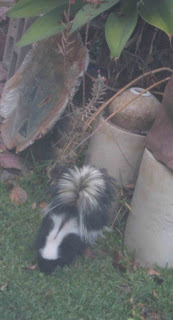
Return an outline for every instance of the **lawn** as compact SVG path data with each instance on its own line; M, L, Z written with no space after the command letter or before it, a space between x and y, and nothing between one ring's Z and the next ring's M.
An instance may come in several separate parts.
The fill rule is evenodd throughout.
M20 186L27 192L27 202L18 206L13 204L10 199L8 185L0 184L0 245L1 249L0 254L0 319L5 320L88 320L141 320L145 319L158 320L173 320L173 270L154 268L157 272L151 271L149 276L147 269L136 267L132 262L132 258L127 256L123 257L122 242L122 223L121 218L117 221L116 229L106 234L104 238L99 240L93 251L93 256L87 259L81 258L77 259L71 267L59 269L49 277L39 272L38 268L27 268L36 264L36 259L33 247L34 239L40 224L39 204L49 199L46 193L47 183L46 178L36 169L30 176L19 181Z

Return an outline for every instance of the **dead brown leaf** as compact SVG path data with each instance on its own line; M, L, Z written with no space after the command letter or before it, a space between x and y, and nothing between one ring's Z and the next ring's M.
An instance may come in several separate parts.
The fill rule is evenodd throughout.
M150 276L152 276L152 279L159 285L161 285L163 283L164 279L164 278L161 274L161 273L151 268L147 268L147 274Z
M160 276L161 274L161 273L151 268L147 268L147 274L149 275L153 275Z
M136 306L141 309L144 310L144 305L141 303L137 303L137 305Z
M1 136L0 138L0 165L2 168L11 169L16 169L20 171L23 169L23 165L21 160L19 156L13 153L8 150L3 142Z
M27 267L22 268L22 271L27 270L33 270L38 266L35 264Z
M133 297L131 297L129 301L130 301L131 304L133 304Z
M112 263L113 267L117 268L118 269L123 272L126 272L127 271L127 267L122 263L122 260L124 260L122 256L120 251L117 249L116 249L114 254Z
M39 206L42 210L43 209L49 204L47 202L43 202L39 204Z
M34 270L37 266L35 263L34 265L28 266L27 269L32 270Z
M91 257L92 255L91 247L90 249L89 247L87 248L86 249L83 255L85 259L86 258L87 259Z
M0 291L8 290L9 288L9 282L5 283L7 284L1 285L0 286Z
M54 293L52 289L48 290L45 294L46 297L48 297L52 295Z
M119 250L117 250L119 249L115 250L115 255L116 263L119 264L120 264L120 262L121 254Z
M11 202L16 203L14 204L19 205L26 202L27 198L27 194L23 189L18 186L14 186L10 194L10 196Z
M164 316L163 318L162 315L151 310L153 309L149 308L146 307L144 312L143 313L144 319L149 320L164 320Z
M37 206L38 205L34 202L32 205L32 209L34 210Z
M158 298L158 296L155 290L153 288L152 293L155 298Z

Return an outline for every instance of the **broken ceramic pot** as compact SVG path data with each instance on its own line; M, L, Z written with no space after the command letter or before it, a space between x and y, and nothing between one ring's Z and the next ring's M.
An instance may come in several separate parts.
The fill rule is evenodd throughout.
M69 101L74 95L81 81L81 77L87 68L89 59L87 50L83 45L78 32L71 35L65 33L62 35L57 35L36 44L29 52L18 70L13 77L8 80L4 89L1 101L0 112L1 116L5 119L2 125L2 138L8 149L16 148L16 152L20 152L35 141L45 135L54 125L61 116L65 109Z

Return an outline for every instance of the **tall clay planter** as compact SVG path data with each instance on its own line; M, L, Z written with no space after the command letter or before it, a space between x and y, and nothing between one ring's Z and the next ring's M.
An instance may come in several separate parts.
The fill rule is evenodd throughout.
M128 218L124 236L124 244L129 251L134 253L135 259L143 266L147 265L152 266L156 263L162 267L168 266L169 267L173 267L173 171L164 166L161 162L157 161L149 150L145 149L141 164L136 186L131 205L132 212L130 212Z

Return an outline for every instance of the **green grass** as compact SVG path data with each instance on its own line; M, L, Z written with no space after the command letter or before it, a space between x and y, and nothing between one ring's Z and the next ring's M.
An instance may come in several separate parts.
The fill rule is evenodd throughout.
M36 264L36 258L33 248L33 244L36 233L40 225L40 218L38 206L34 211L31 206L34 202L39 203L48 199L45 193L47 181L37 169L30 177L20 182L20 186L27 192L28 198L27 202L20 206L15 206L10 202L8 188L1 183L0 188L0 291L0 319L5 320L93 320L126 320L130 319L139 320L147 319L162 320L173 320L173 270L164 269L160 270L162 278L154 278L147 275L146 269L138 268L135 272L130 263L130 258L123 259L126 268L124 272L114 266L112 262L115 258L115 251L118 247L122 253L122 242L121 233L115 230L107 234L105 238L100 240L94 249L94 258L90 259L78 258L71 267L62 269L57 269L55 273L50 276L46 276L40 273L38 269L30 270L26 267ZM121 226L122 221L118 222Z

